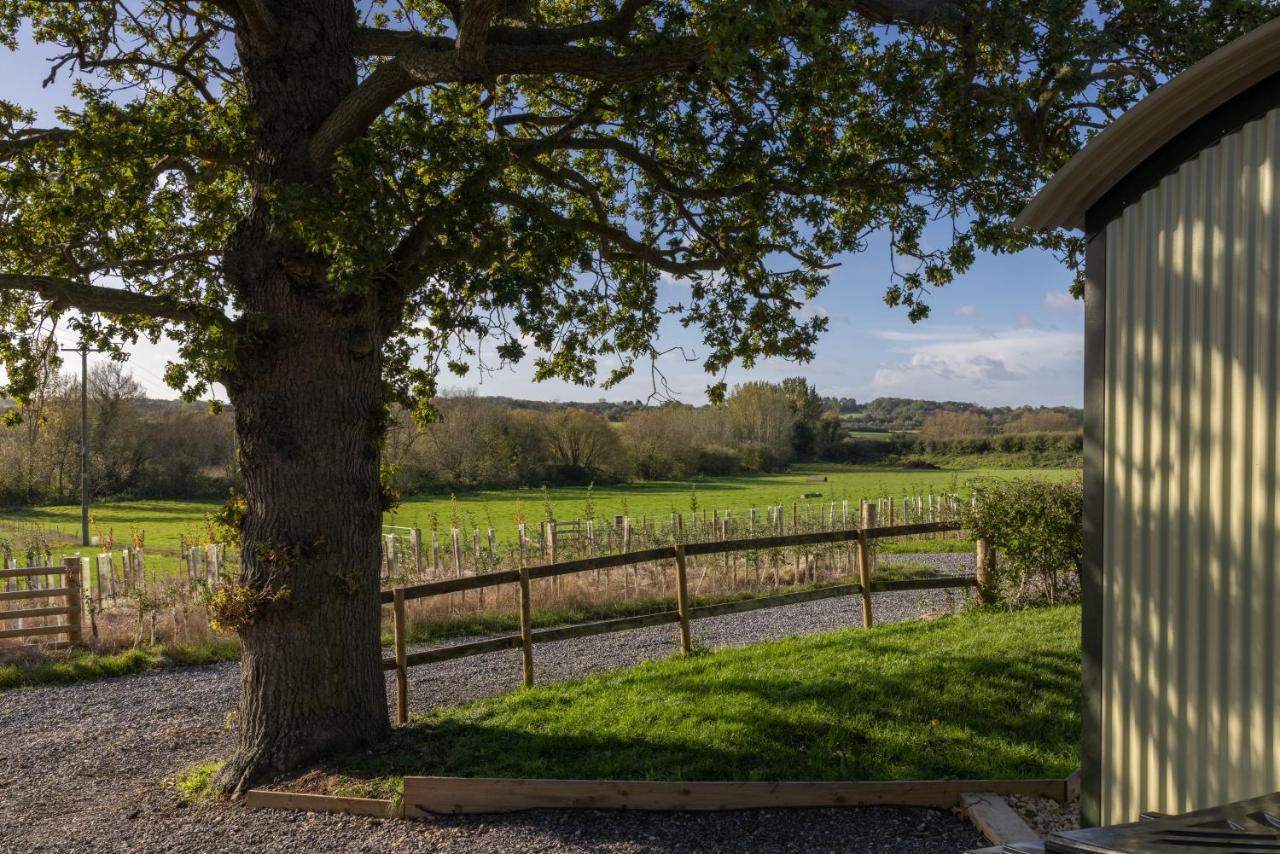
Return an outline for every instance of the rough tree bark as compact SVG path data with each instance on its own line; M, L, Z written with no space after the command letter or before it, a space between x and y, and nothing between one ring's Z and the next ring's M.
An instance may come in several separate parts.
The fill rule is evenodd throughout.
M241 541L244 567L239 633L243 644L240 746L218 779L224 789L237 794L259 780L297 767L318 754L376 741L389 730L380 647L378 544L382 506L379 467L384 401L380 357L387 321L375 294L341 296L327 280L327 261L282 234L267 188L325 194L328 179L316 172L306 151L309 138L356 82L352 45L356 25L350 0L294 0L272 4L277 24L272 40L256 43L242 35L239 46L251 104L257 118L253 208L228 244L224 260L226 273L241 297L250 331L238 345L226 382L235 413L247 505Z

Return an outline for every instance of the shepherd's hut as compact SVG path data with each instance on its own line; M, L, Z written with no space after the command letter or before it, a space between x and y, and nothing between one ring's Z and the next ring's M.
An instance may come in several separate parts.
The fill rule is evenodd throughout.
M1217 51L1152 93L1098 135L1055 176L1019 217L1024 226L1080 229L1087 237L1085 309L1085 569L1083 579L1084 715L1082 804L1087 822L1109 824L1136 820L1142 811L1177 813L1280 790L1280 189L1280 22L1279 18Z

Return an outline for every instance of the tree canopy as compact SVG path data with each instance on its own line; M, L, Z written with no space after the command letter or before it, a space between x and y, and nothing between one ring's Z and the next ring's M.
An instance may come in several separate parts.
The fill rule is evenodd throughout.
M354 4L255 0L103 0L61 3L4 3L0 38L12 49L26 29L50 59L47 79L73 78L75 101L58 111L56 126L39 126L23 103L0 102L0 350L9 380L2 392L21 398L35 387L40 364L53 356L48 330L62 318L96 346L122 346L167 332L182 344L167 379L193 398L235 366L238 346L265 329L247 299L253 272L235 268L227 252L255 226L292 246L293 264L321 266L333 302L376 296L382 309L387 387L405 402L429 397L438 368L464 369L537 355L537 376L613 383L659 353L658 324L668 312L699 331L713 387L731 362L809 355L825 322L796 311L823 287L829 265L882 229L890 235L895 268L884 297L919 319L928 313L928 293L967 269L977 253L1043 245L1074 261L1081 247L1064 235L1015 233L1008 220L1036 187L1101 125L1171 73L1275 13L1265 2L951 2L932 0L673 2L669 0L402 0ZM316 64L316 74L348 75L347 93L286 152L263 162L264 102L272 57L286 57L308 27L323 31L319 49L346 61ZM673 305L658 286L664 276L690 282L688 299ZM246 80L243 59L249 49L263 57L264 74ZM941 219L949 238L925 230Z

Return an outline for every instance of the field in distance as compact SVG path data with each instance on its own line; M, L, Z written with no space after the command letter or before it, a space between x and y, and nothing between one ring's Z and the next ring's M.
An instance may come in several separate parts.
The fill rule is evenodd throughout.
M513 539L517 518L522 516L531 527L547 517L547 504L557 520L586 518L590 500L596 518L611 518L616 514L669 518L673 510L688 515L695 500L699 511L731 511L739 517L752 507L762 514L771 503L814 503L849 500L852 506L863 498L952 493L967 494L966 483L976 477L1010 478L1032 476L1058 480L1078 476L1075 469L960 469L936 471L829 464L800 465L785 473L706 478L691 482L662 481L579 487L482 490L456 494L409 497L384 518L385 523L446 531L455 522L464 529L492 524L501 543ZM203 540L206 515L218 510L219 501L143 500L102 503L92 506L93 535L112 536L117 547L129 545L135 528L144 533L147 550L169 552L178 548L181 536L193 541ZM56 536L55 548L79 538L79 507L74 505L0 511L0 538L9 539L17 551L25 550L24 531L39 530ZM804 499L804 493L822 493L820 498Z

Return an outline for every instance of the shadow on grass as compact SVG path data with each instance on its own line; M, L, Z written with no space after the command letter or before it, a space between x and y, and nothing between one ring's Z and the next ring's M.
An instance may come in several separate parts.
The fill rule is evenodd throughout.
M839 780L1063 777L1077 764L1079 659L1076 609L1031 614L974 614L932 622L779 641L684 659L673 659L443 710L400 732L375 752L340 758L329 769L345 779L348 792L393 793L404 775L680 780Z

